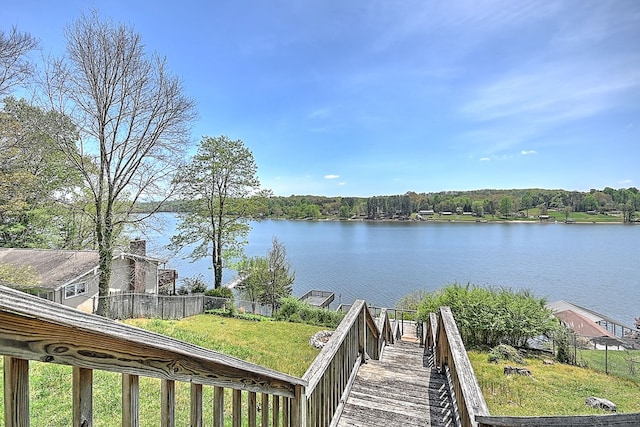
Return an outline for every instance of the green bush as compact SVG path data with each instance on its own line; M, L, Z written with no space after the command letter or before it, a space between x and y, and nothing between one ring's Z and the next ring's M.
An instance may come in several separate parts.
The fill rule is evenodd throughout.
M502 360L511 361L520 364L524 364L524 360L518 351L518 350L511 346L505 344L501 344L493 348L492 348L488 355L489 362L493 363L497 363Z
M233 299L234 297L233 291L231 288L223 287L219 287L221 288L210 289L206 290L205 294L206 296Z
M467 285L454 284L427 295L420 304L418 311L419 318L426 320L431 312L437 312L440 306L449 306L466 346L488 348L503 343L516 347L525 346L529 339L542 335L548 335L558 327L558 323L551 311L545 308L545 300L534 297L529 291L515 291L505 288L484 288Z
M294 297L286 297L281 299L281 306L274 315L274 320L286 321L298 323L303 323L320 326L324 326L332 328L336 328L344 316L344 313L332 311L326 309L313 307L306 302L302 302Z

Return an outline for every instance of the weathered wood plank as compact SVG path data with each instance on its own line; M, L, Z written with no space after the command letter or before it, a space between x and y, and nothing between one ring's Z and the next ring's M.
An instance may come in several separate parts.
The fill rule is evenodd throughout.
M278 396L274 396L272 397L273 401L273 427L279 427L280 425L280 420L281 416L280 409L280 404L281 398Z
M242 394L241 390L234 389L232 395L232 427L241 427L242 417Z
M201 384L191 383L190 406L190 427L203 427L203 387Z
M634 413L630 414L592 415L568 416L552 416L530 417L502 416L476 416L476 420L480 426L491 426L524 427L528 426L545 427L584 426L606 427L611 426L620 426L628 427L640 425L640 413Z
M93 423L92 403L93 391L93 370L74 367L73 370L72 389L73 411L73 425L81 427L92 427Z
M0 344L5 355L23 359L53 362L89 369L94 369L180 381L189 382L276 394L293 397L296 385L307 385L304 380L171 338L97 316L84 313L25 293L0 286Z
M175 382L171 380L161 380L161 427L175 427Z
M257 400L256 393L252 392L248 392L248 417L249 427L256 427L257 423Z
M220 387L214 387L213 406L213 427L224 427L224 388Z
M29 362L26 360L4 356L4 394L5 422L6 427L28 427L30 422L29 415Z
M122 377L122 427L139 427L139 378L137 375L123 374Z
M329 364L341 347L348 336L353 326L358 320L360 313L365 306L365 302L360 300L355 302L347 314L343 319L334 332L331 338L326 344L305 373L303 379L307 381L307 390L313 390L326 370Z
M270 414L269 405L269 395L264 393L262 394L261 409L261 417L262 422L261 423L261 427L269 427L269 412Z
M423 349L416 343L397 341L395 345L387 347L380 361L370 361L360 367L337 426L360 426L375 427L439 425L446 420L445 409L448 402L444 378L435 378L430 368L423 367Z
M471 425L475 424L475 417L489 415L489 411L470 362L450 308L441 306L438 331L439 337L438 347L440 346L438 352L446 352L440 365L443 369L446 362L452 373L459 413L464 423Z

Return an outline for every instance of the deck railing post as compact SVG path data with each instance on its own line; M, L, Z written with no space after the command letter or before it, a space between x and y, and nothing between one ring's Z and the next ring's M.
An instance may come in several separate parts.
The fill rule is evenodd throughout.
M93 382L93 371L90 369L75 367L73 369L72 392L73 396L73 426L82 427L92 427L93 423L92 404Z
M214 386L213 409L213 427L222 427L224 424L224 388L222 387Z
M203 388L201 384L193 383L191 384L190 407L190 427L203 427L203 418L202 414L203 408L203 397L202 392Z
M242 391L238 389L234 389L232 393L232 427L241 427L242 417Z
M4 358L4 391L5 427L29 427L29 361L6 356Z
M291 400L290 409L291 415L289 420L291 427L297 427L306 426L306 398L305 394L304 387L298 384L295 388L295 397Z
M172 380L161 380L161 427L175 427L175 382Z
M139 378L137 375L123 374L122 377L122 427L139 427Z

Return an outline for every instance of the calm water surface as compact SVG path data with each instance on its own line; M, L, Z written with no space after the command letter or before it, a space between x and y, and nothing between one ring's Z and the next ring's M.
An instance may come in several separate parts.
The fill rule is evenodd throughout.
M639 255L640 226L606 225L433 223L395 222L375 222L301 221L267 220L253 223L246 252L250 256L265 255L271 246L271 240L274 235L285 245L290 262L296 273L294 295L301 295L312 288L336 292L336 302L350 303L355 299L365 299L373 305L391 306L404 295L416 290L434 290L451 283L502 286L518 289L529 289L537 296L553 301L563 299L591 308L629 324L640 314L638 291L640 287ZM194 264L174 256L169 265L179 270L180 277L190 277L199 274L210 277L209 261L204 259ZM150 252L166 255L162 247L173 232L175 217L166 213L164 231L148 235ZM224 281L231 280L235 273L228 270Z

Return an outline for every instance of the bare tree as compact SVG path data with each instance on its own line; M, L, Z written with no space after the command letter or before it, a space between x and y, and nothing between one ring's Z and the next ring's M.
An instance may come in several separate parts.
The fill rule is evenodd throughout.
M33 72L33 63L26 58L26 54L37 47L38 43L36 39L28 33L19 32L16 27L12 27L11 31L6 33L0 29L0 97L7 95L13 87L21 84L31 76Z
M189 139L190 123L196 116L194 102L183 94L181 81L167 72L165 58L146 54L140 36L127 26L100 19L96 11L89 16L83 15L66 28L67 54L61 58L51 60L45 76L45 90L53 107L68 115L78 127L80 137L76 142L77 150L68 149L68 143L60 143L60 148L66 151L82 175L92 202L89 214L93 220L100 260L99 295L104 296L109 292L114 244L125 223L130 221L135 202L167 197L173 173L179 166ZM106 306L100 305L97 312L104 313Z

